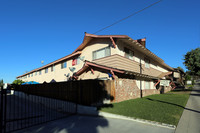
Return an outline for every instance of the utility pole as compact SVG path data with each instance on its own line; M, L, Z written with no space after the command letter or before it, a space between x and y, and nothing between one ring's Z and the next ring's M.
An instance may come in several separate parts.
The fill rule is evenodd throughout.
M142 98L143 97L142 94L142 79L140 79L140 97ZM140 60L140 74L142 74L142 68L141 57Z

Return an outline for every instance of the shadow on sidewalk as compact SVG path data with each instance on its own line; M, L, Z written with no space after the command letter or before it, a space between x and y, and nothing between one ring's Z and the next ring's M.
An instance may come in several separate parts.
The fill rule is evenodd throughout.
M105 128L109 126L108 120L103 117L84 116L79 115L75 115L67 118L54 121L44 124L33 127L15 132L16 133L53 133L79 133L83 132L90 133L98 133L98 127L100 127Z
M186 110L192 111L198 113L200 113L200 111L191 109L190 108L186 108L180 105L168 102L154 99L148 98L145 99L149 100L159 102L168 104L176 106L182 108Z

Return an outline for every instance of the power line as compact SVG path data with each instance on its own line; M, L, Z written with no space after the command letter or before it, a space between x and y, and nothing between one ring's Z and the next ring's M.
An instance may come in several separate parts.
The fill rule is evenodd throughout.
M93 33L94 34L95 34L108 28L118 23L131 17L149 8L155 5L156 4L157 4L163 0L158 0L160 1L154 2L155 3L148 5L150 6L147 6L144 8L138 11L137 11L130 15L117 21L112 24L105 27Z

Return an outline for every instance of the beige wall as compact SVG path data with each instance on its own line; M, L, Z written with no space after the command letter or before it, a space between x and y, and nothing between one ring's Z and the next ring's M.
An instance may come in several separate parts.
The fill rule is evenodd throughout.
M83 49L82 52L81 56L85 56L85 60L92 61L92 56L93 58L92 53L92 52L106 47L110 46L111 50L111 55L113 54L114 48L111 47L111 43L112 44L110 40L108 39L98 39L100 40L95 40L90 42L88 46Z
M66 74L66 76L69 72L71 77L72 73L69 69L69 67L72 67L72 61L72 59L69 60L67 60L67 67L62 69L61 68L61 63L55 65L55 69L52 73L51 71L51 67L48 67L48 73L45 73L45 69L42 69L41 73L42 71L42 73L43 74L39 75L38 71L36 76L34 71L33 76L34 77L30 77L22 80L27 81L35 81L41 83L45 82L43 81L50 82L53 78L56 81L66 81L67 79L67 77L63 74ZM73 66L74 67L75 67L77 71L80 67L79 65L75 65L77 66Z
M109 78L108 74L106 73L101 72L94 70L94 73L90 72L92 71L87 71L82 74L79 76L79 80L94 79L108 80L108 79L112 80L112 78Z

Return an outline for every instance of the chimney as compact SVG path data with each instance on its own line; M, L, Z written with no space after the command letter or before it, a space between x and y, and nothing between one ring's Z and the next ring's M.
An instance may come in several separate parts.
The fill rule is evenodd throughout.
M142 46L146 47L146 38L142 38L144 39L137 39L136 41L142 45Z

